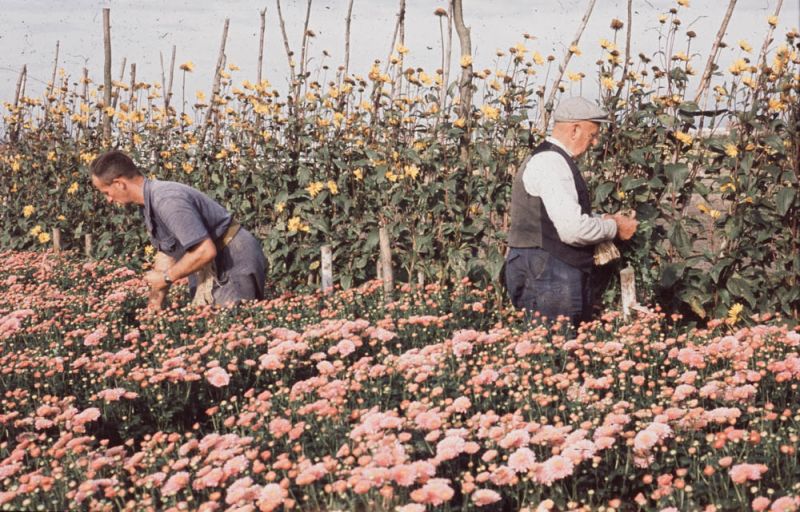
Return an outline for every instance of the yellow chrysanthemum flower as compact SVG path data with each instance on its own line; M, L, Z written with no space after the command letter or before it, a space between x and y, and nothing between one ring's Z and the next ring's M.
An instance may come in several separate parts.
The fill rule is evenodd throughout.
M725 154L731 158L735 158L738 154L738 150L736 146L736 145L729 143L725 145Z
M31 216L35 211L35 207L31 205L26 205L23 209L22 214L23 212L23 217L27 218Z
M323 190L324 186L322 182L316 181L318 182L313 182L309 184L306 188L306 190L313 199L317 195Z
M38 234L38 240L41 244L45 244L51 240L50 234L45 232L42 232Z

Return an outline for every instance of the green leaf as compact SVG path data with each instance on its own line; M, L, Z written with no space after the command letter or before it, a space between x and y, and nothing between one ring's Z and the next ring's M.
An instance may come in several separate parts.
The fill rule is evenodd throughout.
M796 198L796 192L794 188L790 187L781 187L776 195L776 201L777 211L780 216L785 216L793 204Z
M685 265L680 263L674 264L675 263L670 263L663 266L661 271L660 284L661 288L671 288L674 284L680 280L683 275L685 269Z
M605 201L606 199L613 190L616 185L612 182L605 182L596 187L595 192L595 201L599 204Z
M674 189L678 189L682 187L689 173L689 167L684 163L677 163L673 164L671 163L664 166L665 174L669 179Z
M750 282L739 276L733 276L727 281L726 286L727 290L735 297L740 297L745 299L751 307L755 307L757 303L756 299L752 291Z

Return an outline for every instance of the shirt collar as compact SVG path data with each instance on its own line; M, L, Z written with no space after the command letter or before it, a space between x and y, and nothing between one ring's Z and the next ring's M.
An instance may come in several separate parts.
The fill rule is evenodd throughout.
M551 135L546 137L546 141L557 146L561 149L565 151L570 157L574 157L571 151L565 147L565 145L560 141L556 138Z

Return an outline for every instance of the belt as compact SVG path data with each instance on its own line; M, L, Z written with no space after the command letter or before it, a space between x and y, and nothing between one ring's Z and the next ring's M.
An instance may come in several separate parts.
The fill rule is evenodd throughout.
M232 220L229 226L224 234L219 238L215 242L218 251L224 249L232 240L236 235L242 226L236 221Z

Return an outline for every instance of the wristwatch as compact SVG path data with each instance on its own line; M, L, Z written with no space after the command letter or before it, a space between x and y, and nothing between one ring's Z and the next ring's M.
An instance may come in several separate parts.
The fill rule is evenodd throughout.
M169 285L173 284L173 280L170 277L168 273L168 271L164 271L163 274L164 282L168 285Z

